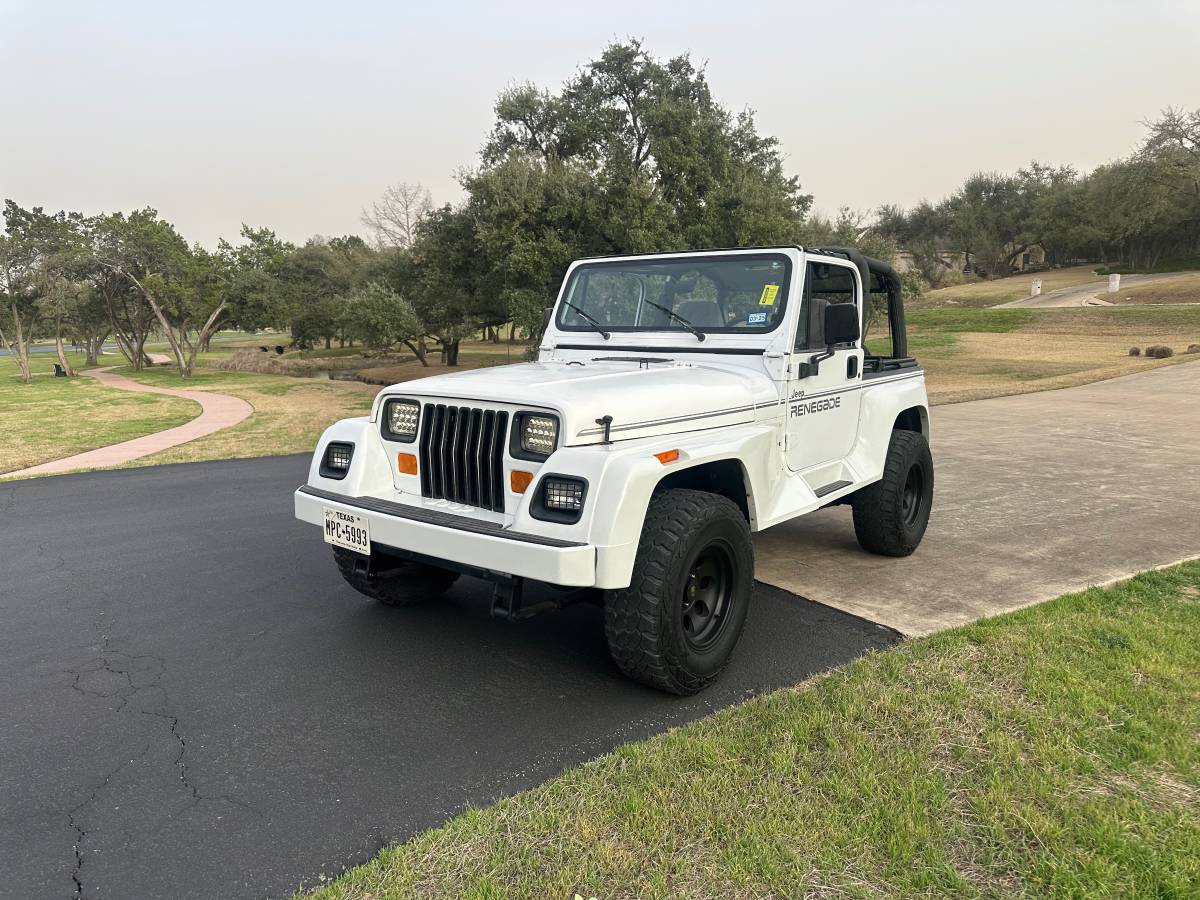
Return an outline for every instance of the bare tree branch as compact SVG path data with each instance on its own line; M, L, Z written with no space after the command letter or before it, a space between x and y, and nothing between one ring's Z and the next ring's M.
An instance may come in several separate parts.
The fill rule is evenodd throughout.
M363 209L362 221L374 234L377 245L381 248L408 249L412 246L419 223L431 210L433 205L431 193L419 183L400 182L387 188L381 199L373 203L369 210Z

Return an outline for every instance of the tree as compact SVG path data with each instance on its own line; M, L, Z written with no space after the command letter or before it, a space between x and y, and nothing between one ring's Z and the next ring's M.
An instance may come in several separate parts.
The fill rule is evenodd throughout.
M271 326L286 327L288 319L284 290L279 277L296 248L293 244L280 240L270 228L253 228L243 223L240 231L241 243L234 245L223 239L219 241L217 255L220 259L225 279L225 296L227 303L225 326L254 331ZM206 341L201 350L208 350Z
M897 248L905 250L912 254L913 263L922 280L932 288L941 287L953 264L948 259L943 245L948 229L948 219L943 209L922 200L916 207L908 211L896 206L883 206L877 212L875 231L893 242Z
M413 260L411 302L426 332L437 338L441 344L443 365L457 366L461 340L478 331L484 323L493 324L499 313L487 314L501 295L494 280L496 270L488 261L475 228L475 222L467 207L446 206L429 214L420 227Z
M1149 132L1138 152L1137 159L1143 163L1154 162L1153 177L1189 192L1194 199L1200 201L1200 108L1190 111L1167 108L1158 120L1145 123Z
M651 56L638 41L612 44L553 93L525 84L503 92L496 102L496 123L481 153L481 167L460 179L468 197L460 206L431 215L414 246L424 289L413 298L424 321L452 322L455 334L511 321L536 338L541 333L543 308L549 305L570 261L581 256L705 247L796 242L812 201L785 172L776 139L758 134L750 111L734 116L713 99L704 74L686 55L663 61ZM433 308L449 290L457 305L452 311Z
M381 249L389 248L407 250L414 242L419 224L433 209L432 194L419 183L401 182L387 187L382 197L371 205L370 210L363 210L362 221L375 235L377 246Z
M378 254L357 237L348 236L332 239L314 238L288 255L281 264L278 274L282 305L286 309L294 343L306 350L322 339L327 349L332 346L332 340L339 337L345 319L342 308L346 297L355 289L378 277Z
M31 381L30 345L38 315L40 311L30 287L24 247L13 235L0 235L0 298L4 301L7 321L0 323L0 339L9 350L17 363L20 380L27 384Z
M197 353L215 331L227 309L227 299L224 292L226 277L220 258L199 248L191 249L170 223L159 218L156 210L145 208L115 221L116 227L109 233L112 240L101 249L100 263L127 280L148 305L170 345L180 377L192 376Z
M390 287L376 282L372 282L352 292L347 299L346 312L350 332L370 349L380 351L390 350L398 344L403 344L413 351L423 366L428 366L425 351L419 340L426 330L412 306Z
M48 215L39 207L26 210L7 199L4 212L6 236L0 250L0 276L11 324L0 330L0 336L17 360L21 379L28 384L31 379L30 346L38 319L48 316L55 326L56 348L61 365L69 375L75 374L63 348L63 325L70 298L75 289L71 277L81 244L78 233L83 219L79 214L63 212Z

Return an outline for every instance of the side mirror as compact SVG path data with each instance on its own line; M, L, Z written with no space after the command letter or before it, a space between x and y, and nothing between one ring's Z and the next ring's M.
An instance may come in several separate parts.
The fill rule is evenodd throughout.
M829 347L839 344L852 343L857 341L860 336L860 329L857 305L851 303L830 304L826 307L824 317L824 343Z
M553 315L553 307L548 307L544 309L543 322L543 332L548 329Z

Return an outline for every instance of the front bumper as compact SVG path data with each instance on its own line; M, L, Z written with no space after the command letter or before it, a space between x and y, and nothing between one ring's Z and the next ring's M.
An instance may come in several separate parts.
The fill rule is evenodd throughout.
M515 531L467 517L419 508L371 497L352 497L304 485L294 493L296 518L314 525L324 527L324 508L331 508L367 517L372 542L464 565L564 586L589 587L596 584L596 550L594 546Z

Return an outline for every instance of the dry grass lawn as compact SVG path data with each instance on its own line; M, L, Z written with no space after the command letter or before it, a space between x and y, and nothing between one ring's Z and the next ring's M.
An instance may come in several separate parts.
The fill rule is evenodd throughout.
M937 404L1063 388L1194 360L1200 360L1200 356L1183 352L1189 344L1200 343L1200 306L1153 307L1020 310L929 310L913 314L910 341L914 353L925 368L930 401ZM1127 355L1132 346L1143 348L1151 344L1164 344L1173 348L1176 355L1163 361Z
M1101 294L1101 298L1117 304L1200 304L1200 274L1191 273L1165 280L1144 285L1136 285L1122 290L1115 294Z
M976 308L992 306L1030 296L1032 280L1041 278L1043 293L1087 283L1105 281L1103 277L1096 275L1094 264L1018 275L990 281L980 281L928 291L922 298L910 302L914 309L938 308L950 306Z
M379 388L361 383L249 374L208 369L197 372L191 379L182 379L170 369L157 369L141 373L122 371L126 376L150 385L212 391L240 397L254 406L254 413L239 425L180 446L137 460L131 466L311 452L323 430L337 419L366 414Z

